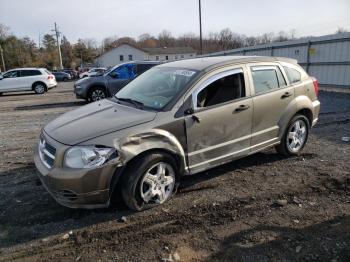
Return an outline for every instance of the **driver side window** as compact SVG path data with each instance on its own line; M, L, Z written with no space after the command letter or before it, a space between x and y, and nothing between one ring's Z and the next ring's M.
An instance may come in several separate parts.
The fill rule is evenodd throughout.
M17 71L12 71L8 72L3 75L3 78L14 78L19 77L19 71L15 70Z
M225 76L216 80L208 85L198 93L197 98L197 108L203 108L212 106L235 100L246 96L245 91L245 85L243 72L238 72L240 73L236 73L229 75Z
M118 79L131 79L135 78L136 74L136 66L133 64L126 64L116 68L112 73L112 74L117 76Z

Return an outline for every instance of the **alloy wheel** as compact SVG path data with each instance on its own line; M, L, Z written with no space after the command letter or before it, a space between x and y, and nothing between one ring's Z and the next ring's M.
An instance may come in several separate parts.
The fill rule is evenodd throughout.
M92 101L96 101L104 99L106 97L104 92L102 90L98 89L95 89L97 90L92 91L91 95Z
M142 180L140 185L141 197L145 203L153 203L160 204L164 202L169 199L172 194L175 184L175 174L174 170L170 164L163 162L159 162L148 169L148 170Z
M303 147L306 140L307 134L307 129L306 124L305 122L301 120L297 120L292 126L289 131L288 133L287 142L288 149L293 152L297 152Z
M37 84L35 87L35 92L39 94L41 94L45 92L45 87L42 85L41 84Z

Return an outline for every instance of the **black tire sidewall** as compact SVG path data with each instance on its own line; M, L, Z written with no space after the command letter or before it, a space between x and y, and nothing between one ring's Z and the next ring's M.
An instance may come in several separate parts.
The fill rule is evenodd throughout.
M122 194L124 201L128 207L134 210L139 211L151 208L159 204L148 204L144 203L141 197L140 192L141 181L146 174L146 171L154 165L160 162L165 162L171 165L175 173L175 179L178 180L178 175L176 162L173 157L166 153L152 153L136 159L125 172L123 176L122 185ZM176 188L174 185L174 190L168 200L172 197ZM175 180L175 185L177 182Z
M94 101L92 98L92 93L96 90L101 90L104 94L106 99L107 97L107 95L105 89L101 87L96 87L92 88L89 92L88 99L90 102L95 102L99 100Z
M309 121L305 116L301 115L297 115L293 117L289 123L284 135L283 140L283 145L284 149L288 155L300 155L301 152L305 146L308 140L310 129L310 125ZM290 131L290 130L294 124L297 120L301 120L305 123L306 127L306 132L307 132L305 140L301 148L296 152L290 150L287 144L288 144L288 134Z
M44 84L38 83L34 85L33 89L36 94L44 94L45 93L45 89L46 89ZM37 93L36 88L38 85L42 85L44 87L44 91L42 92L38 92Z

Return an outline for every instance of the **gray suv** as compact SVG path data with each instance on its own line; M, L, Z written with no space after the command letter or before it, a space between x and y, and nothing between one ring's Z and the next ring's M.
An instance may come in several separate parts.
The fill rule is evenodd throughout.
M86 101L92 102L103 99L107 97L111 97L132 80L136 77L140 75L152 67L160 63L157 61L133 61L117 65L106 72L101 74L89 77L85 77L75 82L74 87L74 92L77 98L85 99Z
M183 60L155 66L128 84L112 98L95 102L60 116L43 128L35 153L34 160L44 186L59 203L66 206L91 208L108 206L118 191L125 202L131 209L140 210L163 203L173 195L182 176L197 173L222 164L260 151L268 147L275 146L277 151L285 155L298 155L305 145L311 128L317 122L321 103L317 99L318 87L316 79L311 77L293 60L285 58L265 57L234 57L226 56Z

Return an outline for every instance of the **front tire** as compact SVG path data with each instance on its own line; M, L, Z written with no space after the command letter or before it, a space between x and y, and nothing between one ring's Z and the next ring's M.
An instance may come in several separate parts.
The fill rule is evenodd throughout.
M42 83L36 83L33 87L34 92L37 94L44 94L46 90L46 86Z
M174 193L176 186L177 171L176 167L176 163L173 157L165 153L151 153L151 154L143 156L135 160L135 162L130 165L125 172L122 179L122 186L121 190L123 199L126 205L131 209L137 211L141 211L161 204L170 199Z
M101 87L95 87L97 88L93 88L89 93L89 97L88 98L90 102L94 102L100 100L101 100L107 97L105 89Z
M308 138L310 128L310 124L307 118L303 115L296 115L291 119L285 132L281 140L281 143L278 145L276 147L277 152L282 154L286 156L291 156L300 155L300 154L306 143Z

